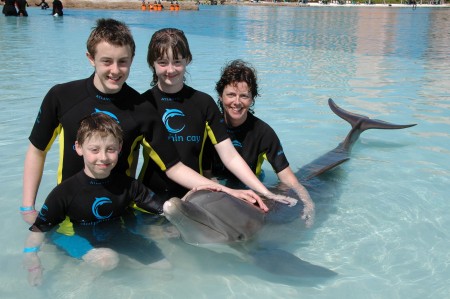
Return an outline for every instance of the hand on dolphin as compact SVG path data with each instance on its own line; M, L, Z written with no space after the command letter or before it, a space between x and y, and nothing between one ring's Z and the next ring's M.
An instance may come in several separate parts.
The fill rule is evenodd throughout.
M269 192L266 193L262 195L268 199L269 199L285 204L289 205L291 207L296 205L298 201L298 200L288 196L280 195Z
M313 225L314 221L315 211L314 205L311 200L311 202L309 203L304 203L304 207L303 210L301 217L301 219L305 221L305 224L307 228L309 228Z
M259 206L259 208L265 212L268 212L269 209L259 196L252 190L242 189L235 189L229 188L225 186L210 184L212 185L201 185L194 188L187 193L182 199L184 201L188 196L194 192L201 190L208 190L218 192L224 192L228 194L241 200L246 201L254 205Z

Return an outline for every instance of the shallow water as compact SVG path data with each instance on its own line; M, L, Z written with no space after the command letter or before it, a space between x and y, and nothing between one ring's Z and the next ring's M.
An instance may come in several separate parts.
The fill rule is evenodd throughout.
M0 56L2 60L0 76L0 157L4 164L0 171L0 241L2 248L0 255L0 298L349 298L444 298L450 293L449 242L450 215L447 211L450 188L450 88L450 62L448 58L450 20L447 9L420 8L414 11L409 8L287 7L262 7L202 6L200 11L165 12L68 10L63 18L53 18L47 12L30 6L28 18L0 17ZM351 160L332 173L310 184L311 194L316 203L316 224L310 229L305 229L300 221L267 230L263 238L309 262L337 271L340 275L329 280L306 278L294 281L268 273L236 257L186 245L178 240L159 240L158 244L175 267L169 272L130 267L125 261L117 270L101 275L47 245L41 255L46 270L44 286L29 288L21 262L23 242L27 234L27 226L18 215L24 155L28 144L27 139L42 99L52 85L89 76L93 70L85 57L85 42L96 19L102 17L114 17L130 24L137 44L137 52L128 83L143 93L148 87L151 76L145 60L147 44L152 33L162 27L178 27L186 32L195 59L189 69L188 84L215 97L214 84L224 63L232 59L241 58L253 63L259 72L261 97L257 99L255 113L273 126L278 133L293 168L297 168L337 145L351 128L328 109L327 100L330 96L346 110L397 123L418 123L416 127L395 131L372 130L364 133L354 147ZM56 182L57 154L53 149L49 154L37 202L39 206ZM266 184L275 184L275 178L266 164Z

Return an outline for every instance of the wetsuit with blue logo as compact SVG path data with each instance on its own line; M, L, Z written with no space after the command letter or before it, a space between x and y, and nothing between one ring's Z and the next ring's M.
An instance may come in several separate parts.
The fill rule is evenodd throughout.
M94 74L90 78L57 85L50 89L43 101L29 139L35 147L45 152L49 150L55 139L59 134L60 157L57 178L58 183L75 174L84 167L83 160L75 151L74 146L80 122L84 117L93 113L100 112L107 114L117 120L123 131L124 140L118 163L113 172L125 173L129 174L130 166L133 162L133 152L141 141L146 151L162 171L164 171L180 161L175 148L172 143L168 141L167 133L154 107L137 92L125 83L120 92L113 94L104 94L97 90L93 84Z
M52 239L56 245L63 249L72 257L80 258L90 250L94 248L105 247L127 255L145 264L151 263L160 259L162 255L159 249L148 240L133 232L135 221L129 204L134 203L140 208L151 213L161 214L163 202L149 189L140 182L125 175L115 173L104 179L94 179L87 176L83 170L67 179L52 190L48 196L34 224L30 227L30 231L41 232L48 232L63 222L57 233L53 232Z
M261 178L262 165L265 159L270 163L274 171L277 173L285 169L289 164L285 155L279 139L274 130L269 125L252 114L248 112L247 118L243 124L237 127L228 127L227 131L232 142L235 148L257 176ZM209 145L205 145L204 169L212 169L213 175L221 179L230 179L234 184L238 179L225 168L217 154Z
M186 165L199 173L202 173L202 156L205 140L209 138L214 145L223 141L228 138L222 115L219 110L213 99L205 93L195 90L185 84L181 91L175 94L167 94L161 91L156 86L144 93L143 95L157 110L169 134L169 139L174 143L182 162ZM169 179L151 160L149 163L144 162L143 172L141 172L140 177L145 185L149 187L161 197L164 193L166 198L175 196L182 197L188 190Z

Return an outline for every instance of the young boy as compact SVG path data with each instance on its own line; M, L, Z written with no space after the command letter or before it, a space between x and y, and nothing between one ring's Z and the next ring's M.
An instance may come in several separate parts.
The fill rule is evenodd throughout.
M129 205L134 202L139 208L152 213L161 214L163 202L158 200L155 194L138 181L124 174L111 172L117 165L122 147L122 131L116 120L103 113L95 113L83 119L78 130L75 145L75 151L84 161L84 169L55 187L48 196L35 222L30 228L31 232L25 243L24 254L24 263L29 273L28 278L30 285L41 285L43 270L37 253L44 239L44 232L48 232L64 221L63 226L51 234L52 241L74 258L78 258L103 270L110 270L116 267L119 260L118 253L125 254L145 265L162 266L166 263L160 250L148 240L130 231L133 220Z
M212 182L181 163L176 148L168 138L166 130L153 106L136 91L125 83L135 54L135 44L130 30L124 23L111 19L99 19L96 26L92 31L87 42L87 57L94 69L94 73L88 78L57 85L50 89L43 101L29 139L30 144L25 157L23 181L23 196L20 211L24 220L30 224L36 219L35 202L44 166L46 155L57 135L59 135L60 156L57 177L58 184L80 171L83 167L83 161L74 149L75 138L79 123L82 118L95 112L102 112L111 116L118 121L124 133L121 155L119 157L114 172L123 173L134 177L133 165L136 165L135 152L138 144L142 143L149 156L169 178L188 189L201 185L212 184ZM254 203L261 200L252 190L233 190L222 186L222 190L237 197Z

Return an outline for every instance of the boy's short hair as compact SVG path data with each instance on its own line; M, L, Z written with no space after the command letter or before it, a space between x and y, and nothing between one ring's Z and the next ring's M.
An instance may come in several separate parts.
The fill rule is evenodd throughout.
M167 55L168 50L171 48L174 59L177 59L179 55L184 59L186 59L188 64L193 60L192 55L190 50L188 41L183 31L175 28L164 28L157 31L153 34L149 43L147 57L147 61L149 65L153 72L153 78L151 84L152 86L156 85L158 79L155 73L154 64L158 59Z
M121 145L123 141L123 133L122 129L115 119L101 112L97 112L85 117L81 120L76 139L79 145L81 145L89 138L95 134L98 134L102 137L106 137L110 135L117 139Z
M125 23L118 21L114 19L106 19L102 18L97 20L97 26L93 28L87 41L87 50L92 57L95 57L96 51L96 47L100 42L104 41L112 45L119 46L130 46L132 57L134 57L136 48L134 40L131 31Z

